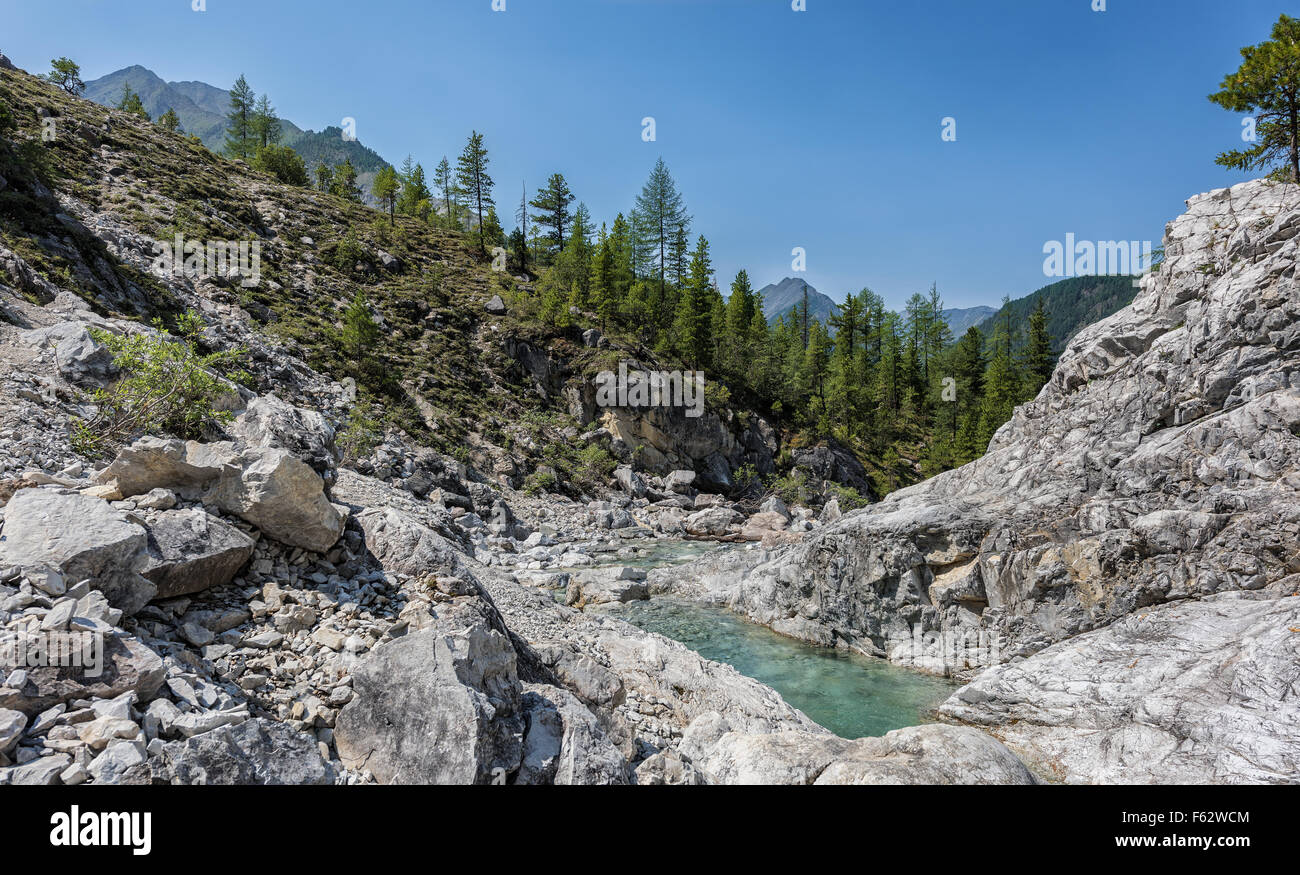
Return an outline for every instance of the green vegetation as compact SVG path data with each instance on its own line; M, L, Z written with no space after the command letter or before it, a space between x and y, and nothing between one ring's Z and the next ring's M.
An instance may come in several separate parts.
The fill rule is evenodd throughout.
M118 109L130 113L147 121L152 120L145 109L138 93L133 90L129 84L124 84L122 96L117 106Z
M91 399L98 409L92 417L74 422L72 439L75 450L91 457L107 457L142 434L168 434L188 438L204 437L204 432L229 420L230 414L215 407L217 400L233 391L217 374L216 369L233 361L239 353L230 351L202 354L197 346L203 326L197 314L190 313L179 316L175 336L163 331L161 321L154 323L159 334L137 333L119 335L95 329L94 338L109 349L120 374L109 388L96 391Z
M66 92L73 95L79 95L85 90L85 84L80 77L80 69L78 65L66 57L62 57L51 61L52 69L46 76L47 80L61 88Z
M1224 78L1220 91L1208 97L1211 101L1234 113L1253 113L1255 145L1246 149L1229 151L1218 155L1216 163L1229 168L1243 170L1270 169L1278 160L1285 163L1274 171L1277 177L1289 181L1300 181L1300 20L1283 14L1273 27L1270 41L1240 49L1244 61L1237 71Z

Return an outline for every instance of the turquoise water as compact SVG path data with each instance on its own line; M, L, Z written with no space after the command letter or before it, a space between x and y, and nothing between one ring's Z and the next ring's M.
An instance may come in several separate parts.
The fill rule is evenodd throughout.
M670 597L658 597L648 601L609 606L602 610L638 627L674 639L711 660L734 666L738 671L775 689L790 703L818 723L845 738L877 736L898 728L930 722L929 713L956 689L957 683L907 670L878 659L805 644L746 621L727 609L702 605Z

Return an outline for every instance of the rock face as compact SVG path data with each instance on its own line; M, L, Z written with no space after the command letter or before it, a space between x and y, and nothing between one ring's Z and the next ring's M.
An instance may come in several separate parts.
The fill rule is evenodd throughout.
M1133 304L1072 338L1048 384L995 435L986 456L840 519L789 548L676 571L678 589L701 592L789 635L886 656L897 662L971 676L988 665L1038 653L1053 644L1167 602L1207 598L1221 592L1262 590L1299 570L1294 546L1300 538L1300 301L1293 272L1300 243L1300 203L1295 188L1257 181L1192 198L1186 214L1168 225L1162 268L1146 276ZM1191 758L1126 763L1076 757L1073 779L1166 780L1180 774L1214 774L1218 756L1205 745ZM1187 667L1209 664L1221 647L1220 638L1189 629ZM1111 710L1081 696L1070 722L1085 728ZM1046 672L1040 689L1027 684L1025 709L1049 710ZM1266 711L1252 711L1260 738L1274 731ZM1229 690L1205 689L1204 708L1225 703ZM1300 749L1300 736L1283 734L1288 749ZM980 718L996 725L995 709ZM1079 645L1100 645L1105 635Z
M1271 598L1242 593L1226 593L1201 600L1180 602L1137 613L1103 628L1058 644L1019 663L996 666L959 691L940 709L944 716L991 728L1048 776L1105 783L1169 782L1193 784L1235 782L1300 782L1300 703L1295 694L1297 666L1300 660L1300 598Z
M1040 782L1010 750L985 734L969 728L932 724L896 730L882 737L847 740L833 736L800 732L784 732L755 735L728 731L694 762L715 782L731 784L875 785L886 784L999 784L1032 785Z
M339 715L334 736L342 762L350 768L370 770L382 783L433 784L502 783L520 767L524 725L515 653L505 636L481 623L460 631L424 630L380 647L354 673L355 698Z
M155 597L157 585L139 574L145 565L146 530L99 498L41 488L19 490L5 508L4 528L0 534L0 566L53 566L74 581L91 579L112 605L130 616Z

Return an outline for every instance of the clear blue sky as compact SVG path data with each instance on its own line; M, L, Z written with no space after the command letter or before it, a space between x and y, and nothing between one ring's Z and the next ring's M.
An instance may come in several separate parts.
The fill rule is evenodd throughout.
M1241 120L1205 100L1239 61L1238 47L1261 41L1287 5L1279 0L1107 0L1108 12L1093 12L1089 0L806 0L807 12L793 12L789 0L506 0L506 12L493 12L491 0L206 0L207 12L192 12L190 0L0 0L0 48L25 70L45 71L52 56L70 55L88 80L136 63L169 80L197 79L227 88L241 72L293 122L316 130L354 116L360 139L396 164L409 152L429 170L443 153L455 158L471 128L485 133L501 214L508 227L524 179L532 191L551 171L562 171L599 222L628 209L658 155L669 163L695 219L695 231L709 237L723 290L742 266L759 286L790 274L791 248L807 248L807 280L837 300L866 284L895 306L936 280L949 306L989 304L1042 287L1043 244L1072 232L1081 240L1156 240L1190 195L1244 179L1213 164L1215 153L1240 145ZM941 142L941 118L957 119L957 142ZM657 119L657 143L641 141L641 119Z

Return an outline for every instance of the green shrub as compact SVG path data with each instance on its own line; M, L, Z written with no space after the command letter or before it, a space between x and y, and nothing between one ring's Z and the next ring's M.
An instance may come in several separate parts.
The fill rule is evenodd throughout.
M230 412L216 409L215 402L232 391L214 370L239 355L237 351L202 354L197 347L202 324L197 314L191 312L179 316L175 336L162 331L158 322L159 333L118 335L98 330L91 331L96 340L109 348L120 375L109 388L96 391L91 399L98 409L93 416L73 422L72 444L78 452L91 457L104 457L138 437L150 433L198 439L231 419Z
M548 471L535 471L526 478L523 491L530 496L536 496L543 493L553 491L557 484L557 477Z
M369 456L382 439L382 425L357 410L350 415L345 428L337 435L336 444L343 453L345 463L354 463Z
M591 490L606 486L617 464L616 460L601 445L589 444L577 452L577 457L573 472L574 483L584 489Z
M252 162L255 169L271 174L282 183L304 187L308 185L308 174L303 160L291 147L272 145L259 149Z

